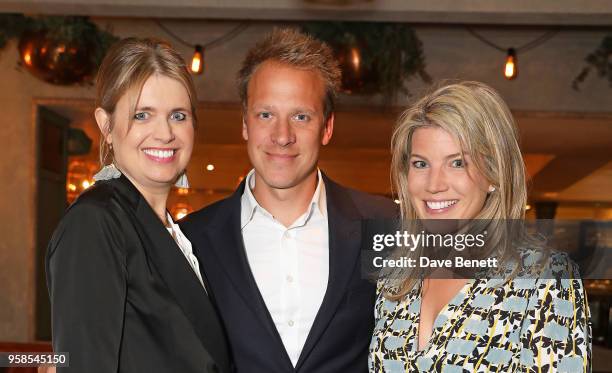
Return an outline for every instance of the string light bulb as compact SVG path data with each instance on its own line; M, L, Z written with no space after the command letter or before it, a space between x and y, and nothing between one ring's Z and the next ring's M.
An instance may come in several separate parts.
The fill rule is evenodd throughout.
M202 73L204 69L204 50L202 46L200 45L196 45L191 64L191 72L198 75L202 74Z
M516 52L514 48L508 48L506 60L504 67L504 75L506 79L511 80L515 79L518 74L518 70Z

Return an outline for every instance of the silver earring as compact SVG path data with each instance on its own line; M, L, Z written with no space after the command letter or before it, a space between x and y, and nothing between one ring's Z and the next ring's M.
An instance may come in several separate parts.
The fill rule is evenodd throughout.
M491 193L495 191L496 189L495 187L491 185L489 188L488 192Z
M116 167L113 163L110 164L105 166L97 173L92 177L96 181L114 179L118 178L122 175L120 171Z
M189 187L189 183L187 178L186 171L183 171L176 181L175 186L178 188L188 189Z

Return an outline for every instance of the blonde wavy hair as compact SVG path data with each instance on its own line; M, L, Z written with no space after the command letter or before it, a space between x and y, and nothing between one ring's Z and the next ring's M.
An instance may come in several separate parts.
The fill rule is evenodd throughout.
M439 127L458 139L463 153L471 154L472 164L495 190L488 194L481 212L473 219L482 219L486 221L495 221L515 219L524 219L527 200L526 173L518 142L519 134L510 110L497 92L483 83L472 81L463 81L443 85L419 100L401 115L393 133L391 144L392 157L391 170L392 183L394 190L400 201L402 222L419 219L412 204L408 190L409 162L411 154L412 138L416 129L430 127ZM397 268L388 274L389 278L400 279L400 283L387 282L385 294L389 299L398 300L409 292L417 279L405 269ZM498 237L493 238L495 244L504 244L510 237L504 237L502 228Z

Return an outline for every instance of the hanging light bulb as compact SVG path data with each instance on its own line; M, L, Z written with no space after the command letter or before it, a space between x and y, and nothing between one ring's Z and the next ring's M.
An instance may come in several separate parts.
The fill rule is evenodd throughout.
M518 70L516 52L514 48L508 48L507 56L504 68L504 75L506 79L511 80L515 79L518 74Z
M353 47L350 51L350 61L355 71L357 72L360 70L360 66L361 58L359 49L357 47Z
M193 55L191 65L191 69L192 73L197 74L202 74L204 66L204 51L201 45L196 45L194 54Z

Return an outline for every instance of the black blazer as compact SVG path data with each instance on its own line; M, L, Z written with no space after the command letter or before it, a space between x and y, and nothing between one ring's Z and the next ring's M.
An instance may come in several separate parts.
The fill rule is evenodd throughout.
M68 210L50 241L46 258L47 280L51 301L54 352L69 352L69 372L169 372L230 372L230 366L226 338L214 307L184 256L160 220L143 197L127 178L122 176L117 179L99 182L82 194Z
M361 220L365 218L394 218L398 207L391 201L381 197L376 197L340 186L324 176L327 204L329 235L329 276L327 290L296 367L293 366L257 286L248 263L242 238L240 224L241 196L245 188L244 181L232 196L190 215L181 222L183 231L191 241L214 294L230 343L231 352L238 372L252 373L319 372L367 372L368 347L372 336L374 320L375 285L362 278L360 258L361 230Z

